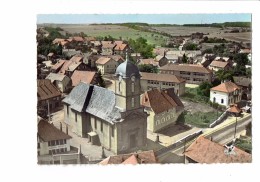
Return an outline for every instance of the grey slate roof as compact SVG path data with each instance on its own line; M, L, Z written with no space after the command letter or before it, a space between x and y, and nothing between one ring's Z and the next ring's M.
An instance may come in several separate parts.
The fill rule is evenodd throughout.
M74 88L71 92L63 101L71 106L71 108L79 112L84 112L84 111L104 120L110 123L112 123L120 121L121 116L120 111L119 109L115 107L116 103L116 98L114 92L111 91L101 87L96 86L81 82L78 86L74 87Z
M121 118L120 110L119 109L115 107L116 103L116 98L114 92L104 88L96 86L94 86L94 89L87 108L86 107L86 112L98 117L106 121L111 122L109 123L115 122Z

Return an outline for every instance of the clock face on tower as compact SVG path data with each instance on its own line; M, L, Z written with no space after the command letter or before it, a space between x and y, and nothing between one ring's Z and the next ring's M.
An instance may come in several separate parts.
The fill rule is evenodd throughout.
M135 81L135 76L132 76L131 79L133 81Z

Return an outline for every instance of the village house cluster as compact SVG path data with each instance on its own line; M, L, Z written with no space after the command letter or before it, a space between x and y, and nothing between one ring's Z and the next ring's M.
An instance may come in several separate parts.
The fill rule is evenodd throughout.
M210 84L214 82L221 72L226 72L234 69L238 63L232 58L204 52L202 43L200 50L184 50L186 43L200 42L206 35L196 32L187 37L176 37L176 41L181 45L178 49L163 47L156 47L153 51L154 58L143 58L141 54L131 48L127 40L99 40L95 37L74 36L67 38L56 37L52 42L52 46L56 46L61 51L49 52L45 55L37 54L37 96L38 131L37 135L38 147L38 164L55 164L84 163L82 152L84 146L72 144L73 135L88 141L88 145L102 147L102 158L97 163L105 165L110 164L137 164L158 163L158 153L149 146L148 135L155 138L155 143L160 141L159 135L161 131L178 124L178 120L186 109L182 98L186 93L187 85L200 85L206 83ZM232 80L228 77L223 79L216 85L209 89L209 101L223 108L225 112L233 106L248 111L248 104L251 99L251 78L239 75L234 75ZM204 163L229 162L251 162L251 155L236 147L231 153L229 148L203 137L199 136L184 152L186 162ZM228 50L246 54L251 63L251 47L247 45L240 45L229 43ZM61 110L64 118L57 128L53 123L51 116ZM147 65L152 67L158 72L150 71L140 71L140 66ZM45 37L49 37L42 27L37 36L41 37L43 31ZM111 156L104 156L104 150L112 152ZM245 105L241 106L240 101L246 101ZM233 152L237 154L231 158ZM74 133L71 137L69 132ZM228 155L223 152L227 151Z

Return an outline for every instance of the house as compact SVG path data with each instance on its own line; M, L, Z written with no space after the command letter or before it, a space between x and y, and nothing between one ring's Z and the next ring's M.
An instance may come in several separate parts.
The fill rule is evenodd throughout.
M200 63L199 64L203 65L206 69L216 57L214 54L204 54L202 57L202 59Z
M142 57L140 53L131 53L130 55L133 61L134 60L136 62L138 61L136 60L142 59Z
M51 83L51 80L43 79L41 80L37 80L37 94L38 108L42 108L51 112L61 105L61 93L58 88L56 88L54 84Z
M61 59L56 63L56 64L51 67L51 72L54 73L58 73L62 67L63 65L66 61L67 60Z
M49 52L51 53L48 53L47 58L49 60L53 60L55 58L55 54L53 52Z
M116 164L133 164L131 165L140 164L153 164L158 163L158 161L153 150L148 150L150 151L144 151L135 153L125 154L118 155L114 156L110 156L100 162L99 164L103 165Z
M59 131L53 124L51 124L44 120L40 120L38 123L37 142L37 152L38 164L64 164L68 163L72 164L72 163L76 164L80 163L80 157L78 151L71 150L70 143L70 141L72 137L62 131L62 126Z
M158 67L158 62L157 62L152 58L148 58L150 59L139 59L137 63L139 65L150 65Z
M239 76L234 76L233 79L234 79L234 83L242 88L242 98L240 99L245 100L251 100L251 93L252 83L251 78Z
M117 45L111 42L113 41L101 41L102 47L102 53L100 54L105 55L113 55L114 54L114 50L116 46Z
M241 101L242 93L242 88L230 81L229 81L222 83L219 85L210 89L210 101L214 103L217 103L224 106L228 107L232 104L233 104L237 103Z
M232 69L232 67L229 62L217 61L212 61L210 65L209 64L208 68L216 72L220 70L228 71Z
M83 63L83 57L78 55L73 56L70 60L69 60L65 62L64 63L62 67L59 72L59 74L67 75L68 77L72 77L71 76L75 70L85 70L89 67L87 65Z
M251 163L252 161L252 155L236 147L223 146L208 139L202 136L201 136L195 141L186 149L184 154L186 158L186 163L204 163L208 164L217 163Z
M98 69L99 71L100 69L101 74L114 74L118 65L118 61L117 63L114 59L106 57L100 57L96 62L96 66Z
M184 106L178 97L174 94L174 89L170 88L165 90L153 89L145 92L142 97L142 104L145 108L145 110L149 116L147 118L147 128L149 131L156 132L170 125L175 124L179 116L183 111L184 110Z
M53 83L57 89L58 88L62 93L66 92L69 88L70 90L71 84L71 80L68 76L55 73L51 73L44 79L48 79L52 81L50 82Z
M125 55L126 52L128 48L128 45L123 43L121 44L117 43L117 45L115 42L116 45L114 49L114 54L121 55Z
M75 70L71 77L72 82L72 86L74 87L78 85L81 81L82 82L90 84L97 84L98 80L97 82L97 74L96 72L88 71L81 71Z
M178 63L180 58L179 57L179 56L172 54L167 54L162 56L160 55L156 56L155 60L158 62L159 62L159 66L161 67L165 65L166 65L171 62L172 63Z
M170 63L160 68L159 67L159 72L163 74L172 74L180 77L186 80L186 83L199 84L205 81L210 82L211 82L212 78L212 71L207 68L203 67L202 65L184 64L174 64Z
M141 87L140 86L140 74L137 66L130 62L127 57L125 62L119 65L116 71L115 78L116 76L115 85L115 92L108 90L108 89L81 82L77 86L73 88L70 94L63 100L65 116L65 123L71 126L73 132L82 137L87 137L93 145L100 145L116 154L129 153L134 151L141 150L146 146L147 126L147 115L140 104Z
M113 59L118 63L118 65L124 62L125 61L121 55L107 55L109 56L105 56Z
M141 88L143 92L150 90L154 88L162 89L173 88L176 95L180 96L184 94L185 92L185 86L186 80L174 75L170 74L161 74L151 73L141 72Z

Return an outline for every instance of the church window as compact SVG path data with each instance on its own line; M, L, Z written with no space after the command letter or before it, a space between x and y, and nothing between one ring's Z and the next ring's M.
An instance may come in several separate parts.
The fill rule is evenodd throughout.
M121 82L119 82L118 87L120 93L121 89L121 87L120 89L121 85Z
M221 101L222 105L224 102L224 100L222 98Z
M133 93L134 91L134 83L132 83L132 89L131 87Z
M103 132L103 122L101 120L101 132Z

